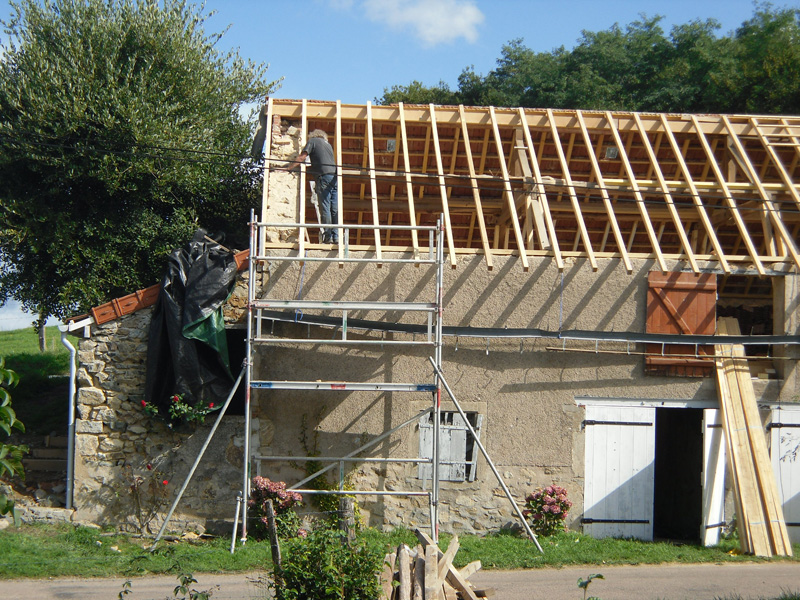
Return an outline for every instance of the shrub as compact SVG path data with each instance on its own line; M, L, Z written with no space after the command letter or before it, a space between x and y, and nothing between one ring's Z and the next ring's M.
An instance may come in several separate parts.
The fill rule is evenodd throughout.
M377 545L370 545L362 537L351 544L345 543L347 536L343 532L327 528L314 529L305 539L296 538L287 542L280 572L272 572L273 579L280 588L283 600L372 600L381 596L381 591L378 575L383 566L383 549Z
M248 504L256 518L253 529L254 537L264 540L268 535L267 501L271 499L276 518L276 528L279 537L286 538L305 535L305 531L300 528L300 519L294 509L302 505L302 497L299 493L286 490L285 482L275 482L265 477L255 476L252 480L251 497Z
M525 508L522 513L528 520L531 528L534 533L541 536L549 536L565 530L565 520L568 512L572 505L571 501L567 499L567 492L565 488L556 485L552 485L545 488L541 488L526 497Z

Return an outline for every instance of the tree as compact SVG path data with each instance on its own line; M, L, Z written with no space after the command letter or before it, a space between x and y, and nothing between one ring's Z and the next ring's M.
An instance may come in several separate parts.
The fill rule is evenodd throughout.
M16 418L16 414L11 405L11 398L8 388L14 387L19 379L15 371L5 368L4 358L0 356L0 429L9 437L14 429L24 432L24 425ZM0 477L25 474L21 458L28 449L24 446L0 443ZM13 501L0 490L0 515L11 513L16 524L19 525L19 514Z
M203 28L207 13L181 0L21 0L12 3L13 16L3 24L7 39L0 65L0 262L6 266L0 274L0 303L13 296L45 320L49 314L62 318L159 280L169 251L187 241L198 227L246 236L246 222L258 196L258 168L243 158L250 144L251 125L239 115L241 106L261 99L278 84L265 79L267 66L242 60L237 52L221 53L215 46L223 34L207 34Z
M576 46L570 50L561 47L549 52L534 52L518 38L503 46L496 68L483 77L467 67L460 76L458 90L445 90L451 95L450 103L481 105L672 112L765 113L797 114L800 109L800 9L775 9L768 3L756 4L753 18L745 22L734 34L717 38L719 23L712 19L675 26L667 36L660 25L661 17L642 17L624 27L617 25L600 32L584 31ZM408 86L395 86L385 90L381 102L436 102L442 86L429 89L417 81Z

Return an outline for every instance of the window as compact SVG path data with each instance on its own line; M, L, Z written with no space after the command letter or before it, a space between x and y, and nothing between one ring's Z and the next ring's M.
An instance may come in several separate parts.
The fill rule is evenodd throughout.
M716 274L670 273L650 272L648 279L646 332L652 333L714 335L716 328L716 309L717 293ZM661 375L695 377L707 377L712 375L714 347L677 344L647 344L646 372Z
M458 412L449 412L441 411L440 416L440 470L439 475L441 481L474 481L476 477L477 446L466 424ZM421 417L419 423L420 438L419 449L419 458L432 458L433 440L433 412ZM479 439L482 425L483 416L475 412L465 412L466 416ZM418 478L423 479L432 479L432 466L428 464L420 464L418 468Z

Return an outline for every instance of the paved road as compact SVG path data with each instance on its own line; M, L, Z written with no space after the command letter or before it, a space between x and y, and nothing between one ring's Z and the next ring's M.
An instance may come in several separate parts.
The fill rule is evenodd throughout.
M583 596L577 585L578 578L585 578L592 573L602 573L606 579L593 581L589 593L605 600L697 600L778 598L783 592L800 593L800 563L740 564L727 563L720 565L611 566L598 566L510 571L482 571L471 576L470 580L477 588L496 588L495 600L580 600ZM0 600L114 600L121 589L125 579L77 579L66 578L43 580L0 580ZM219 584L219 589L214 591L213 600L259 600L267 597L267 592L257 583L258 573L233 575L197 574L197 589L203 590ZM131 592L125 600L160 600L171 598L176 579L171 576L133 578Z

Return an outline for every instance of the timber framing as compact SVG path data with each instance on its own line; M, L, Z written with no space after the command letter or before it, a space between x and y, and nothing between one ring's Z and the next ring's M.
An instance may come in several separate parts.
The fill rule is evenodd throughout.
M442 214L448 263L456 268L459 254L484 254L487 267L493 269L493 255L514 254L526 271L529 256L552 256L561 270L566 257L585 257L596 271L598 258L619 258L630 272L632 257L653 259L656 269L761 275L791 271L800 267L798 244L800 229L800 116L700 115L425 105L346 105L339 102L269 99L264 109L270 123L288 121L308 132L319 127L327 132L339 164L340 216L342 224L368 224L386 227L371 240L352 232L349 249L370 249L378 254L394 251L421 251L414 226L433 225ZM270 139L266 140L266 191L273 171L286 163L272 155ZM316 222L313 206L307 204L300 222ZM270 247L292 245L273 242Z

